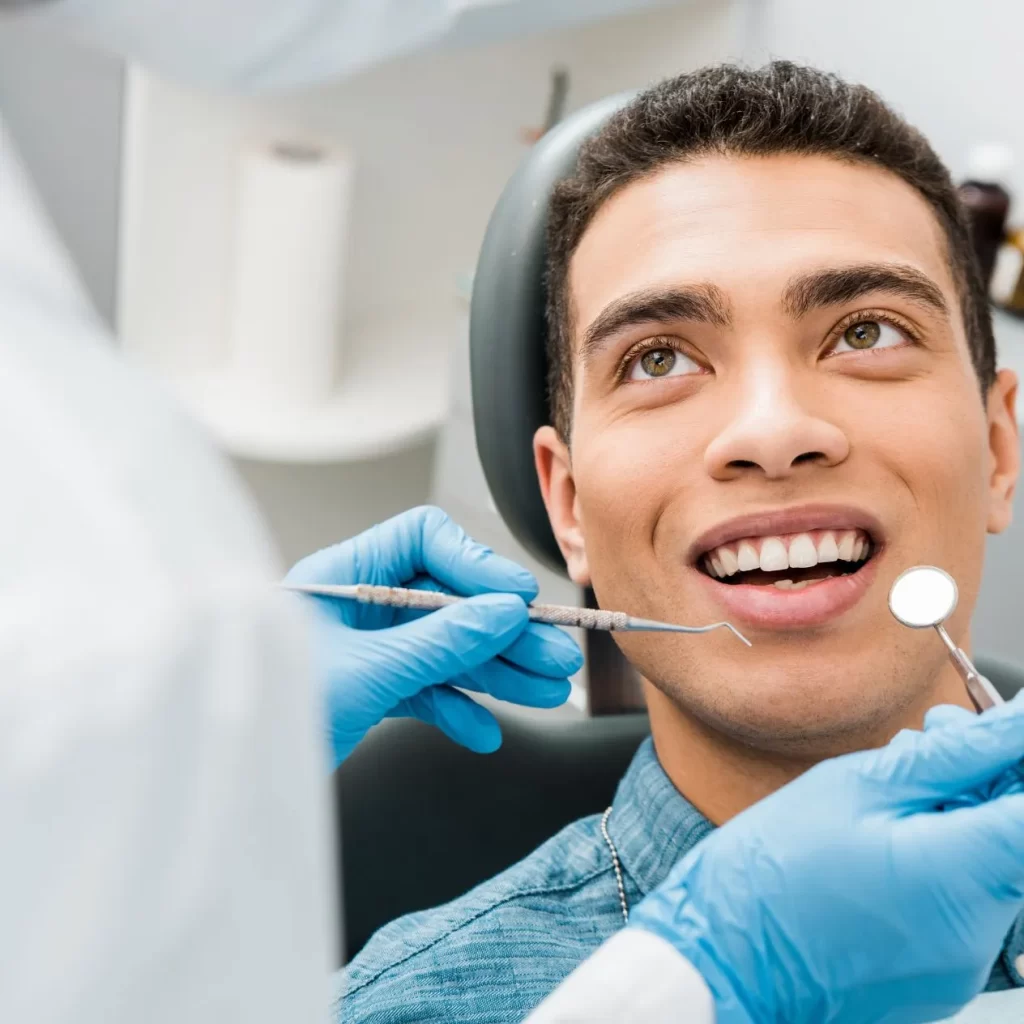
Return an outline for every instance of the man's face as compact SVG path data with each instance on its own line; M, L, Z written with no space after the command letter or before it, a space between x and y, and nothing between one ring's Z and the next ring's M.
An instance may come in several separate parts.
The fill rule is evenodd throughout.
M724 630L700 637L626 633L619 642L634 665L680 707L744 742L772 750L828 749L877 733L958 689L935 633L898 626L886 608L889 587L901 570L922 563L939 565L956 578L961 598L950 632L964 644L981 577L985 533L1008 526L1017 462L1013 375L1004 372L984 403L969 353L944 237L931 208L909 185L881 170L821 157L779 155L767 158L714 157L669 166L616 194L599 210L573 257L569 274L575 350L573 426L570 450L546 427L535 439L538 468L551 519L575 582L593 586L603 607L694 626L728 619L754 642L749 650Z

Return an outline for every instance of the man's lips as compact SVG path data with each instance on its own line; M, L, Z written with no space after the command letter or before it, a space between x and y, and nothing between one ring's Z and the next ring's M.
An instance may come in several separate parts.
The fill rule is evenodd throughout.
M695 570L701 585L708 589L709 597L724 611L724 617L740 628L744 625L769 629L799 629L820 626L850 610L865 594L876 577L879 556L875 555L858 570L850 575L830 576L799 589L779 589L772 585L732 584L719 582L699 570Z

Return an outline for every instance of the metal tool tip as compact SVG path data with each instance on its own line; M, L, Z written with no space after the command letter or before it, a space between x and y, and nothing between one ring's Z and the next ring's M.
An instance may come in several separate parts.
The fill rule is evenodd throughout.
M727 628L741 641L748 647L752 647L752 643L737 629L729 621L717 624Z

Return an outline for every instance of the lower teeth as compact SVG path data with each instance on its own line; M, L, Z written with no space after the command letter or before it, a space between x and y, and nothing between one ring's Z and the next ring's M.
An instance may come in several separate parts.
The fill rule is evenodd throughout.
M778 580L773 583L773 586L781 590L800 590L814 583L822 582L826 579L833 578L837 576L848 576L852 573L844 572L835 575L816 579L808 579L797 582L787 579Z

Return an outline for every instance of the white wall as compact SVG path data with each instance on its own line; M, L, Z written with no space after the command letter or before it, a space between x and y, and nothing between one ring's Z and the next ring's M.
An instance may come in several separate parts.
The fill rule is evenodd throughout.
M51 217L71 253L99 311L110 322L115 308L116 251L122 90L122 69L119 61L40 30L30 19L5 19L0 27L0 107Z
M857 0L856 4L829 0L751 0L760 10L760 37L751 55L760 62L769 56L800 60L873 87L927 136L956 176L963 174L967 148L979 141L1007 141L1015 148L1019 162L1012 182L1019 193L1024 189L1024 121L1020 109L1024 4L1019 0L983 0L969 4L959 0Z

